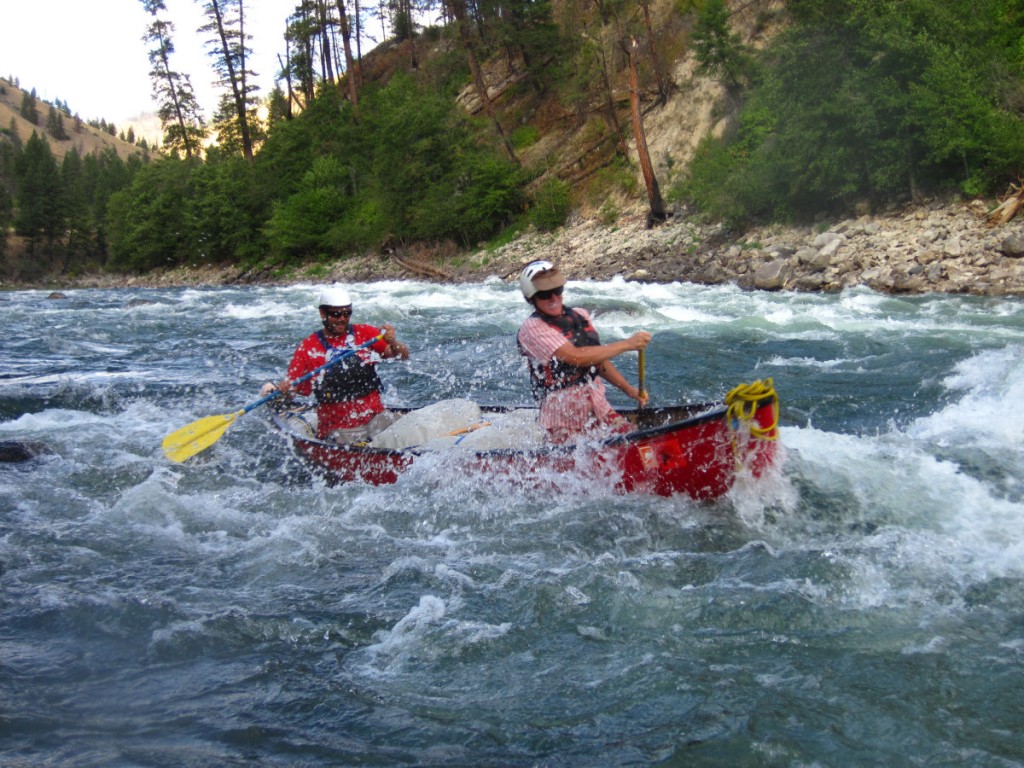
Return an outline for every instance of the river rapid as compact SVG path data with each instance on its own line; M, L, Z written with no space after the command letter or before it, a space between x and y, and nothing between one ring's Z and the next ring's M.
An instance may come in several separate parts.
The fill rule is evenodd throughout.
M650 329L646 379L654 404L715 400L738 383L772 377L781 402L781 466L714 503L619 494L593 478L555 477L562 490L522 488L515 480L467 474L441 460L419 463L393 486L326 486L308 474L258 409L240 418L214 446L182 465L167 461L159 448L164 436L200 417L236 410L257 399L260 384L282 375L295 344L316 327L315 286L73 291L62 301L31 290L0 295L0 440L42 441L52 452L24 464L0 464L0 766L1017 766L1024 759L1024 301L947 295L892 297L861 289L828 295L746 292L730 286L569 282L566 302L590 308L605 341ZM393 323L413 357L380 365L388 404L414 407L452 396L485 403L528 403L530 388L513 337L528 308L513 286L494 281L449 286L403 281L352 284L356 322ZM616 361L628 379L638 376L635 354Z

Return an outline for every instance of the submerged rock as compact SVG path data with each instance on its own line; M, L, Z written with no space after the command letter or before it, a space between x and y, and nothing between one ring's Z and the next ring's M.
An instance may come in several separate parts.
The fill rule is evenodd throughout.
M26 462L41 455L52 453L51 449L44 443L37 441L0 441L0 463L19 463Z

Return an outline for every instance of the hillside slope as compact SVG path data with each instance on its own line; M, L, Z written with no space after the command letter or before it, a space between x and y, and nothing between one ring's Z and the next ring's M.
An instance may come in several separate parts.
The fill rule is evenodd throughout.
M599 205L620 213L635 213L647 206L635 140L631 129L629 75L626 58L609 38L604 47L615 54L611 58L613 100L621 129L626 139L635 180L634 188L626 193L601 179L599 171L613 162L617 147L600 123L601 105L592 103L574 112L553 93L537 94L523 84L524 73L501 56L485 63L485 81L501 122L508 132L524 124L537 128L538 141L517 151L525 167L547 169L537 182L554 175L573 186L583 217L595 216ZM664 192L689 164L700 141L708 135L722 136L736 115L736 107L721 82L695 73L696 64L690 44L692 15L681 15L675 0L654 0L650 5L656 48L668 83L668 99L660 104L646 51L640 60L641 84L640 102L648 151L661 188ZM744 46L761 50L782 26L785 3L780 0L760 2L729 2L734 9L729 21ZM481 103L472 84L465 85L458 98L459 105L470 114L482 116ZM595 134L604 134L604 141L594 141Z
M36 101L41 125L34 125L21 116L20 112L25 92L5 78L0 77L0 129L7 131L13 126L21 142L27 141L33 131L45 136L55 157L59 163L68 151L74 148L83 156L111 147L123 160L136 153L141 155L145 153L140 147L120 139L83 122L79 131L75 131L75 122L73 118L64 117L64 126L69 138L65 140L58 140L46 134L45 123L50 106L41 100Z

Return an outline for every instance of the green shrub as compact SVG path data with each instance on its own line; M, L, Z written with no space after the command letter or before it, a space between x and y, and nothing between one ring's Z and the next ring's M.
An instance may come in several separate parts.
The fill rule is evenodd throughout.
M536 126L530 125L525 125L518 128L512 133L511 140L515 149L522 149L533 145L540 139L540 131Z
M571 208L570 186L557 178L551 178L543 183L536 193L530 213L530 221L539 231L551 231L563 225L567 218Z
M735 135L726 140L704 139L685 178L671 190L671 196L688 201L709 218L735 223L749 218L808 219L821 212L844 212L861 200L885 201L899 199L915 187L921 190L957 188L972 196L1000 188L1024 166L1024 122L1012 108L1007 83L1020 75L1019 37L1006 22L1006 5L998 0L969 3L917 0L895 3L863 3L858 0L805 0L793 5L795 25L777 37L763 56L756 83L746 92Z
M600 220L607 226L614 224L618 219L621 212L617 204L608 199L602 205L600 209Z

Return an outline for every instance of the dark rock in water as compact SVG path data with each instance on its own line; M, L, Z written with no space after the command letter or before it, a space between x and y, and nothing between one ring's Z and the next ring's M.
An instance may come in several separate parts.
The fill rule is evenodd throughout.
M67 295L61 292L55 291L50 293L47 297L47 299L68 299Z
M40 455L47 454L52 452L46 444L36 441L0 441L0 463L18 463L28 461Z
M127 306L132 307L148 305L155 304L156 302L152 300L148 299L132 298L127 302Z

